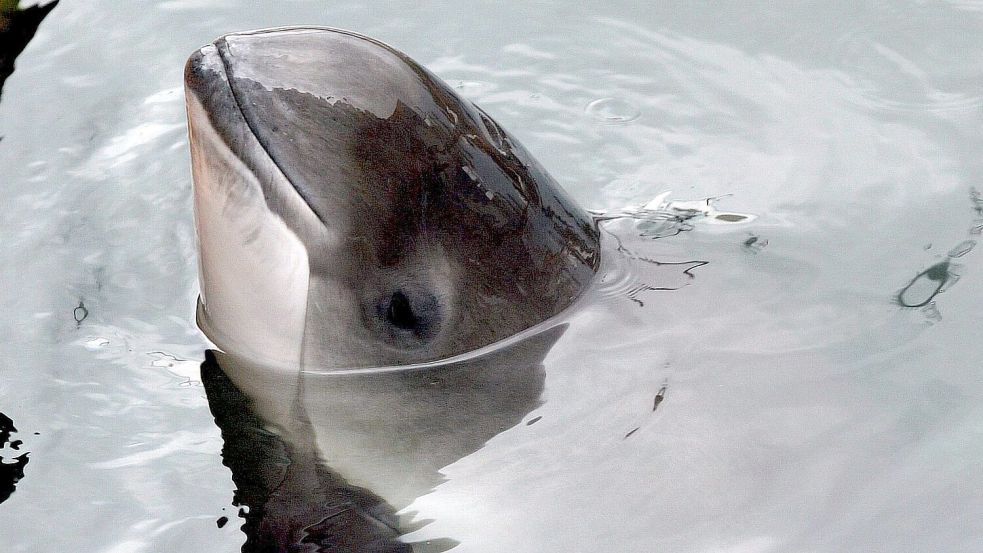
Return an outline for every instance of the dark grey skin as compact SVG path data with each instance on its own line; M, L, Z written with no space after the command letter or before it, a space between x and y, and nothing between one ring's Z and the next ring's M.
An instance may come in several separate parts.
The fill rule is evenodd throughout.
M568 198L542 167L484 112L456 95L447 85L400 52L373 39L345 31L319 28L290 28L228 35L192 54L185 73L199 240L202 296L198 322L219 348L279 366L330 369L402 365L444 359L492 344L550 318L567 308L589 284L599 264L599 235L594 221Z

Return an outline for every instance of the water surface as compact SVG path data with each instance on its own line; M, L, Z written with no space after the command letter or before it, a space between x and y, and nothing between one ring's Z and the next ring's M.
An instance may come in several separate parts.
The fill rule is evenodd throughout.
M290 24L320 24L350 29L381 39L408 53L488 111L517 137L586 208L613 211L647 203L666 191L678 202L718 196L716 209L756 215L750 223L713 225L706 217L641 223L625 219L606 223L605 263L594 291L561 321L569 325L542 361L542 391L507 428L459 451L423 483L428 492L404 500L402 519L418 522L406 541L460 544L453 551L977 551L983 540L983 349L979 342L983 256L975 246L983 230L983 41L983 6L974 1L795 4L777 9L768 2L727 2L708 7L638 7L629 2L464 4L282 2L265 9L246 2L189 0L89 2L62 0L42 24L4 85L0 109L0 306L0 409L17 429L0 443L3 461L29 454L14 492L0 506L0 541L5 552L239 551L244 537L218 430L198 371L208 345L192 321L197 285L181 70L189 52L226 31Z

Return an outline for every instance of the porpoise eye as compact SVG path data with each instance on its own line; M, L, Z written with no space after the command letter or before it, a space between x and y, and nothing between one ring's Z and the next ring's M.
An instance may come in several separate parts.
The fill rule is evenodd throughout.
M384 332L390 340L399 345L409 347L420 346L434 338L439 331L441 319L439 302L433 294L420 290L399 289L383 299L377 307L377 313L383 322Z
M388 322L399 329L408 330L412 330L416 328L418 320L413 311L408 298L401 292L397 291L391 296L388 308L386 311L386 318Z

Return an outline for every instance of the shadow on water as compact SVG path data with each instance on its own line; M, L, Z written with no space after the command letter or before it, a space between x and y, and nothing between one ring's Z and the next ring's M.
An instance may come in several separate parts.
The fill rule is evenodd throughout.
M295 382L279 373L209 350L200 369L209 405L224 439L223 462L231 471L236 488L233 504L238 507L246 540L243 553L278 551L438 553L455 547L456 541L445 539L410 544L399 541L399 535L421 528L427 521L402 522L395 513L443 482L440 469L477 450L496 435L519 424L528 413L539 406L545 378L543 359L567 327L560 325L476 358L428 367L386 371L330 372L322 373L294 372Z
M13 72L15 68L15 60L25 48L35 34L42 21L54 8L58 4L58 0L42 5L31 6L24 8L19 7L19 0L0 0L0 95L2 95L2 88L5 81Z

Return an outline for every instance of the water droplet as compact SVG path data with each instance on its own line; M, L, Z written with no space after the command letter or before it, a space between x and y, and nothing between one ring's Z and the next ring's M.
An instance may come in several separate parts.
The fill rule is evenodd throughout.
M634 120L641 116L641 112L637 107L630 103L621 99L608 97L595 100L589 103L584 111L595 120L605 123L626 123Z

